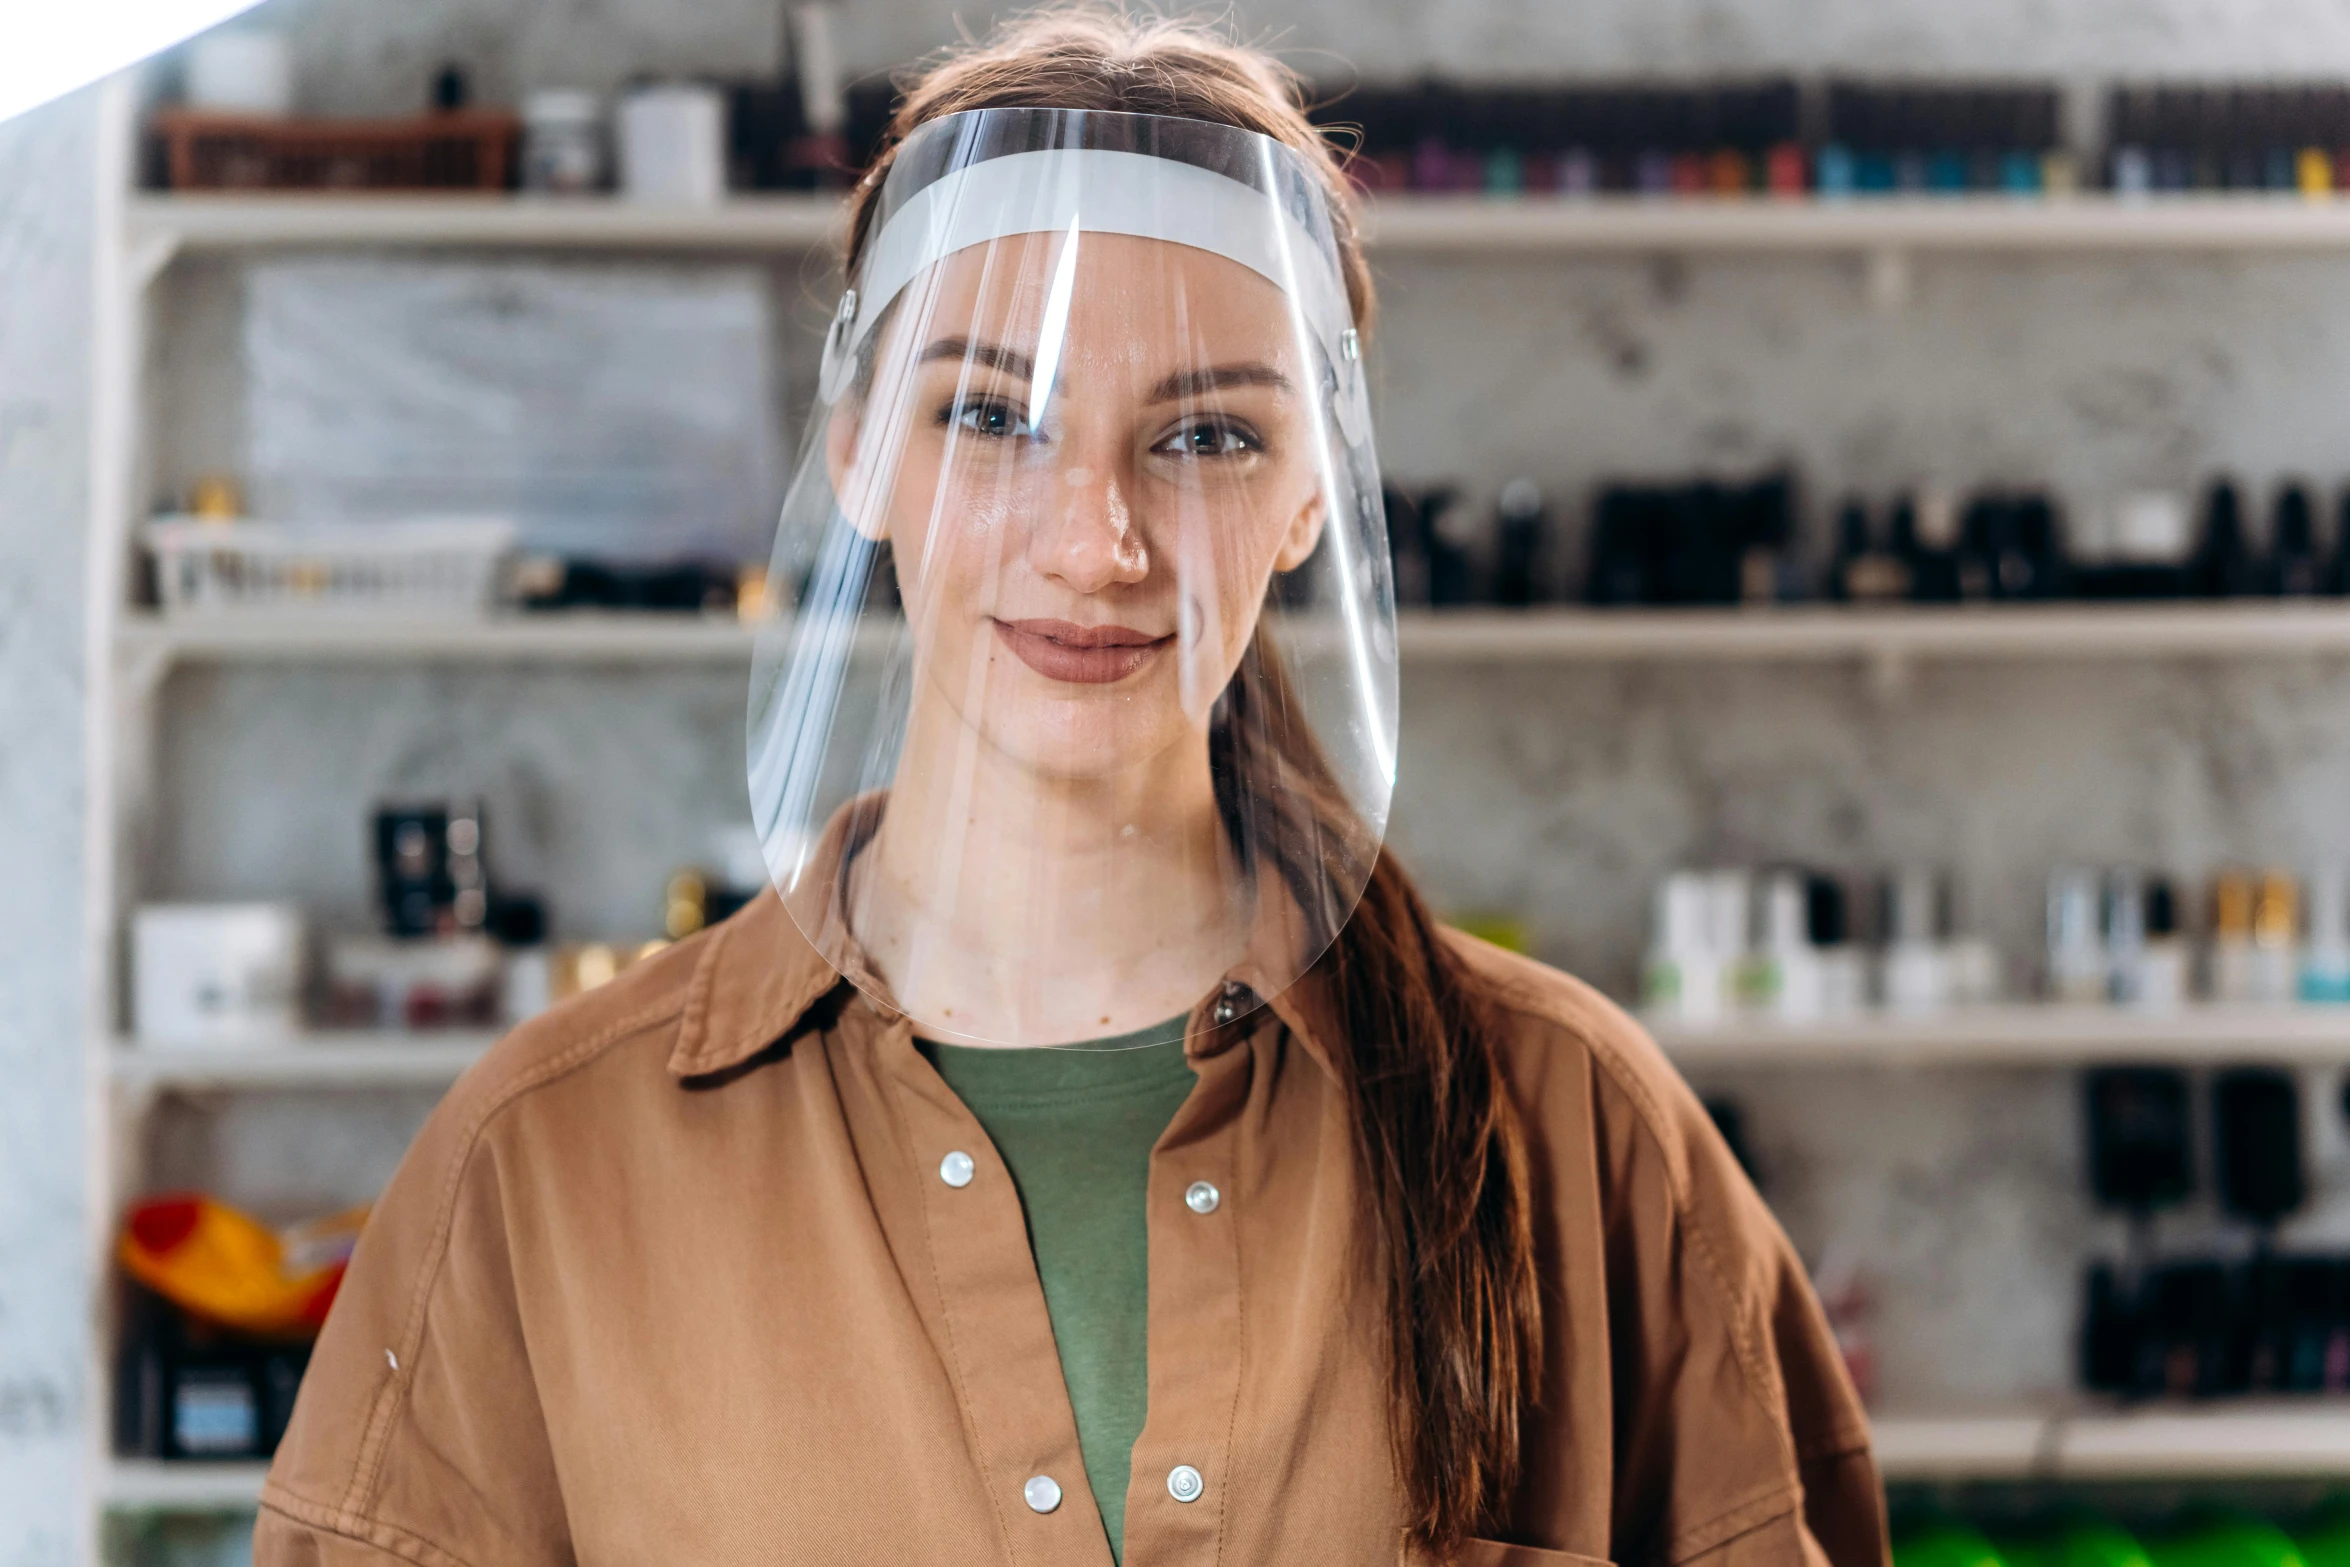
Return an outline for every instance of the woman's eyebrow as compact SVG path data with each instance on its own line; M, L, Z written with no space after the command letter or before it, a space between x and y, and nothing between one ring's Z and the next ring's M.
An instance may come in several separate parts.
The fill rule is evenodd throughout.
M985 342L975 342L959 336L937 338L925 347L919 357L921 363L945 360L973 363L1025 379L1033 379L1034 367L1030 357L1016 350Z
M1149 398L1153 403L1181 401L1210 392L1234 387L1259 386L1285 391L1292 387L1289 378L1277 368L1262 362L1209 367L1177 372L1166 377L1152 388Z

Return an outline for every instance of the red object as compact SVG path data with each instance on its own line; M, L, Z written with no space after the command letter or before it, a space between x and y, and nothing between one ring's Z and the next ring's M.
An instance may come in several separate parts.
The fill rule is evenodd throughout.
M1807 192L1810 185L1804 152L1798 144L1784 143L1770 149L1766 156L1766 188L1774 195L1799 196Z
M402 120L299 119L176 108L156 111L151 126L164 145L170 187L179 190L281 189L382 190L499 190L507 188L519 123L514 114L462 109Z
M1694 153L1683 153L1672 156L1669 166L1669 188L1674 195L1693 196L1707 194L1710 183L1707 157Z

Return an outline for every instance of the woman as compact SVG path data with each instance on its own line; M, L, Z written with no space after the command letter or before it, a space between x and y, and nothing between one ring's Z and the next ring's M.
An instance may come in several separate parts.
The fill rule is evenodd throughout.
M1884 1521L1863 1418L1794 1256L1688 1093L1632 1023L1574 980L1443 930L1379 845L1395 763L1392 609L1359 355L1372 303L1344 178L1277 65L1195 27L1084 9L1035 16L948 57L913 86L854 205L848 276L777 567L808 586L754 681L750 790L780 894L504 1040L437 1111L378 1208L324 1335L263 1499L259 1562L1174 1562L1882 1562Z

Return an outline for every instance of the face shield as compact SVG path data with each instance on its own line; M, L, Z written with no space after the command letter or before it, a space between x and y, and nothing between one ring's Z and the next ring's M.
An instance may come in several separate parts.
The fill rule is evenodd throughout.
M1186 119L1016 108L963 113L925 125L898 152L825 345L820 390L779 525L770 577L792 606L761 630L747 720L749 793L770 874L794 920L830 963L928 1036L955 1043L1036 1046L1088 1043L1156 1025L1206 1002L1215 1023L1235 1021L1296 981L1336 936L1362 893L1384 833L1395 771L1396 653L1392 584L1360 352L1322 187L1299 156L1267 136Z

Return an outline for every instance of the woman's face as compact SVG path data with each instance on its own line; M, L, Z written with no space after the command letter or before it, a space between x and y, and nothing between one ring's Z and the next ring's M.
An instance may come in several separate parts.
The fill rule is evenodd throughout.
M1300 566L1315 547L1324 511L1311 387L1284 294L1252 270L1208 251L1136 237L1079 233L1018 236L955 254L902 293L881 328L867 390L843 399L828 430L828 460L845 515L864 534L890 540L921 667L921 700L943 700L986 741L1027 767L1069 778L1103 777L1204 739L1209 711L1247 647L1272 573Z

